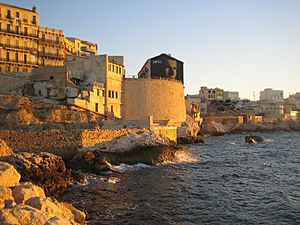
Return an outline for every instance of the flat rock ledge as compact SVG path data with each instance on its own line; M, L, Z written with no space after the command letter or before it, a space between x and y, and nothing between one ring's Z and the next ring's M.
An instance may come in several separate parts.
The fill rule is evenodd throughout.
M8 156L0 157L0 161L8 163L12 168L11 164L21 175L21 182L30 182L34 184L43 188L47 196L51 196L55 194L59 194L63 192L70 186L72 182L72 178L70 170L67 169L64 162L61 157L55 155L50 153L43 152L39 153L35 153L21 152L22 153L15 154ZM11 182L15 182L14 180L10 179ZM0 177L1 180L1 174Z
M92 148L81 149L77 155L69 162L69 166L73 169L79 169L85 172L100 173L111 168L110 167L109 163L116 165L123 163L130 164L144 163L145 164L152 165L169 161L173 161L176 157L175 153L179 151L190 151L187 147L178 144L170 140L165 135L157 135L151 132L143 132L141 133L132 133L117 138L109 142L104 142L99 144Z
M29 182L19 183L21 176L14 168L13 166L4 162L0 162L0 172L2 175L3 179L0 179L0 225L26 225L30 224L37 225L68 225L85 224L86 216L84 212L82 212L71 205L66 203L58 202L57 200L47 197L46 196L43 189ZM7 184L7 180L11 180L12 178L17 182L13 183ZM14 173L9 172L14 169Z

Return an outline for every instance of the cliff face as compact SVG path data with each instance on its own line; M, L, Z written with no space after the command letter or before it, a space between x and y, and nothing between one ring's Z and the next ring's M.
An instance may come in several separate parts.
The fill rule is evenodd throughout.
M98 125L103 118L103 116L76 107L60 105L52 101L48 101L43 99L25 97L7 94L0 94L0 129L7 129L14 130L18 129L27 130L35 130L51 128L67 129L68 127L73 128L89 128Z

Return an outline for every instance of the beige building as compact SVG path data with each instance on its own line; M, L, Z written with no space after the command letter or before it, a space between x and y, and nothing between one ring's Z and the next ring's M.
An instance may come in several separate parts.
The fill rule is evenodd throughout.
M201 102L208 102L218 100L224 100L224 91L223 89L215 88L208 88L204 86L202 88L201 86L199 93L201 100Z
M38 67L37 62L38 37L39 19L39 15L34 6L32 10L19 7L7 4L0 3L0 73L25 72L30 72L34 68Z
M264 89L264 91L260 91L260 100L263 101L268 101L279 102L283 102L283 91L281 90L274 90L270 88L266 88L268 89Z
M73 61L68 62L67 65L70 71L70 79L77 85L85 86L90 85L94 82L104 83L105 95L105 109L106 113L112 113L116 118L121 118L121 107L122 103L121 99L122 91L122 82L125 75L124 60L124 56L116 56L100 55L94 56L92 55L86 58L77 58Z
M122 100L123 98L122 119L128 121L142 121L146 117L152 116L154 123L167 124L173 124L178 127L181 126L182 122L186 121L186 111L184 95L184 86L181 82L174 79L153 79L141 78L137 79L133 78L126 78L123 83L123 93Z
M39 26L38 34L39 34L38 56L38 65L43 67L46 66L60 66L64 65L65 58L64 53L64 33L62 30L52 29L54 28L43 27Z
M97 55L98 49L98 45L95 43L90 42L88 41L82 40L78 38L71 37L68 37L64 38L64 53L69 56L82 56ZM67 58L70 59L72 59L72 57Z
M78 97L76 98L68 98L67 102L68 102L69 105L72 105L85 109L101 114L105 114L105 109L104 105L105 101L104 96L105 92L103 84L95 82L94 81L93 85L85 90L82 90Z

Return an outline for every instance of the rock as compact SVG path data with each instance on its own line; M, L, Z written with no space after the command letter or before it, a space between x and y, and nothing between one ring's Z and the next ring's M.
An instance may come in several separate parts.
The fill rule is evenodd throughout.
M13 187L18 185L20 180L21 176L15 168L10 164L4 162L0 162L0 186L9 187Z
M10 208L14 206L14 200L11 189L8 187L6 187L0 186L0 209L5 208Z
M263 142L264 140L264 139L258 136L251 135L249 136L245 136L245 141L246 143L250 143Z
M34 225L38 225L43 224L53 217L53 215L47 213L34 208L29 206L20 204L10 209L6 209L0 210L0 224L7 225Z
M178 143L182 144L186 144L193 143L193 140L193 139L197 137L197 136L200 132L200 128L197 122L194 121L193 118L187 115L186 121L182 124L182 126L177 129L177 139ZM191 140L192 142L190 142Z
M72 215L72 220L73 220L78 223L82 223L84 222L86 218L86 214L83 212L77 209L73 206L67 203L61 202L57 203L57 205L62 209L68 211L66 210L70 210L73 216Z
M41 188L37 186L32 184L33 183L25 182L27 183L22 183L22 184L14 188L13 188L12 192L14 199L17 204L22 204L26 202L29 199L37 197L45 198L44 190Z
M0 157L4 156L8 156L13 154L13 152L10 147L6 144L6 142L0 139Z
M178 137L177 139L177 143L180 144L188 144L201 143L205 143L204 140L203 136L200 136L200 135L196 137L187 137L189 136L183 137Z
M22 176L21 181L27 182L31 182L43 188L47 196L55 194L59 194L66 190L70 186L72 179L70 170L67 170L64 162L61 157L57 156L53 154L44 152L38 153L34 153L20 152L22 153L15 154L11 156L1 157L0 160L10 163L20 172Z
M64 218L54 217L53 217L47 221L44 225L74 225L77 224L72 221L68 220Z
M49 198L44 198L36 197L30 199L25 202L25 204L42 211L57 216L61 218L64 218L68 220L73 220L78 223L82 223L85 221L85 217L86 217L84 213L78 210L74 207L66 203L55 203Z
M119 137L110 142L106 142L96 145L94 149L86 149L77 154L70 162L70 167L76 169L80 169L86 172L96 173L100 173L104 170L110 170L110 165L107 161L115 165L122 163L130 164L143 163L151 165L168 161L172 161L175 157L175 152L181 150L188 150L183 146L171 141L166 137L162 135L157 135L151 132L144 132L137 134L130 134Z

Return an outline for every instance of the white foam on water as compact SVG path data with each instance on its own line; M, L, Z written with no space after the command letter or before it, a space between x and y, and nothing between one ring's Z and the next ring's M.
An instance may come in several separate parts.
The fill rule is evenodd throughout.
M190 152L182 151L176 151L175 153L175 157L172 162L173 163L191 163L196 162L199 160L193 156Z
M134 170L147 168L151 168L152 166L144 164L145 163L138 163L133 165L129 165L124 163L121 163L121 164L117 166L113 165L111 166L113 167L111 167L113 171L120 172L125 172L129 170Z
M264 139L265 142L273 142L275 140L271 139Z
M116 177L111 177L107 179L107 182L110 184L115 184L121 181L120 180L120 179Z

